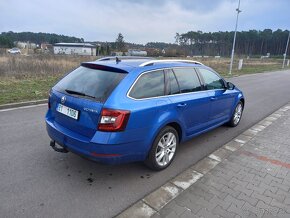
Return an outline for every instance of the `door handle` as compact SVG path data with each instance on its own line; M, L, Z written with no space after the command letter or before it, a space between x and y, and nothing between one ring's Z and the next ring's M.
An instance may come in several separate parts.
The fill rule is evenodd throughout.
M211 97L210 100L213 101L217 100L217 97Z
M184 107L188 105L185 103L181 103L176 106L178 107Z

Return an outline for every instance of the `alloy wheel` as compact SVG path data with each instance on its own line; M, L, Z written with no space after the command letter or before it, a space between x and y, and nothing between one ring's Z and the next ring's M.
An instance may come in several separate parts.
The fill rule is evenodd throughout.
M159 141L156 148L155 158L158 165L163 167L164 166L168 165L174 156L176 150L177 140L175 134L172 133L172 132L168 132L162 136Z
M243 111L242 105L240 102L235 109L234 117L233 121L234 119L234 123L236 126L239 122L241 118L242 114L242 109Z

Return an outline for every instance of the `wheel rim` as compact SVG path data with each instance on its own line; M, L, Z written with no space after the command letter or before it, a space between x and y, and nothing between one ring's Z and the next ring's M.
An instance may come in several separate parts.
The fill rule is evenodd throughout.
M241 103L239 103L236 108L235 110L234 117L234 123L235 125L238 124L241 118L242 114L242 107Z
M156 150L155 157L157 164L161 166L165 166L169 164L173 157L175 153L176 149L176 136L171 132L167 132L169 133L164 134L159 141Z

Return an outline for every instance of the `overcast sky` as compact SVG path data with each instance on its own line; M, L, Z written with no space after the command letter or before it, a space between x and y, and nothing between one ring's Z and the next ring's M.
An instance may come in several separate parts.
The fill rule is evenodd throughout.
M230 31L234 29L238 0L69 0L0 0L0 32L12 31L17 32L25 31L55 33L83 38L87 41L115 41L118 33L121 32L126 42L144 43L152 41L174 42L174 37L176 32L183 33L189 31L195 31L200 30L204 32L223 31ZM241 11L238 30L246 30L253 29L262 30L266 28L277 29L290 29L290 0L241 0Z

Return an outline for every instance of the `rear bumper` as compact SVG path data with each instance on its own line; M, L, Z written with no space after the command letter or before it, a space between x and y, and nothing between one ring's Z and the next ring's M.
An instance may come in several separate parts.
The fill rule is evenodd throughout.
M128 162L141 161L145 160L149 148L144 141L140 141L130 142L118 144L107 144L95 143L91 140L85 137L75 133L57 123L51 121L46 118L46 127L49 137L58 144L62 146L67 150L95 161L108 164L117 164L124 163Z

